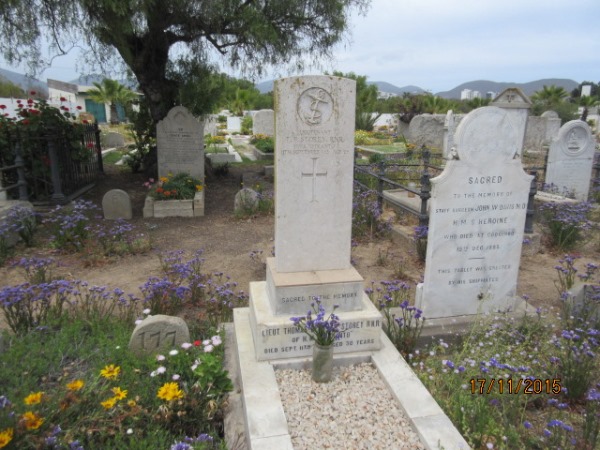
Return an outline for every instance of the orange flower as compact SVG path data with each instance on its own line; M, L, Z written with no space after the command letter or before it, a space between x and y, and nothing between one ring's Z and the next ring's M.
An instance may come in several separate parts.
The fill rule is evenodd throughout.
M11 427L0 432L0 448L4 448L5 447L9 444L13 437L13 430Z
M37 416L34 412L28 411L29 412L25 412L22 416L22 421L23 419L25 427L29 430L33 430L37 429L43 424L44 420L44 419L39 416Z

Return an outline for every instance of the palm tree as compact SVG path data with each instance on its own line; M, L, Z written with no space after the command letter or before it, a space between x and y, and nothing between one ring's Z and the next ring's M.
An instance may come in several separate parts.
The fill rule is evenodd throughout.
M531 97L531 101L541 103L547 106L559 104L568 97L568 94L564 88L553 85L548 86L544 85L542 90L535 92Z
M597 97L590 96L586 96L584 97L580 97L579 101L579 105L584 107L580 120L585 121L587 121L587 117L589 113L589 108L596 106L600 103Z
M105 78L101 83L94 82L95 89L90 89L88 92L90 99L98 103L105 104L110 104L110 116L109 120L111 124L118 124L119 122L117 111L117 104L125 105L130 103L137 99L137 95L132 91L128 89L117 81Z

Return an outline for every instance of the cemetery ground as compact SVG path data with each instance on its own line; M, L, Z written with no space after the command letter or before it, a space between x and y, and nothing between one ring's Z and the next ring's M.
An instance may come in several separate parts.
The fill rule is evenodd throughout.
M575 398L546 394L546 384L539 395L520 395L500 393L496 384L487 394L479 395L477 380L485 376L485 391L494 377L519 378L522 374L552 381L550 359L557 358L551 349L560 347L554 340L565 339L564 324L558 318L564 303L554 282L558 277L555 267L564 255L547 245L543 236L541 252L522 257L517 294L529 297L530 320L514 328L490 316L467 336L472 346L433 341L430 348L411 353L409 361L445 411L474 448L595 448L598 432L598 390L593 401L584 399L587 391ZM131 327L110 325L106 321L72 328L59 349L80 346L80 357L58 353L37 344L42 356L32 358L28 366L10 374L25 380L11 392L0 392L0 449L8 426L2 410L8 408L7 397L24 415L23 398L28 405L36 405L38 399L27 394L43 391L42 399L52 399L52 392L65 391L61 404L54 398L55 413L42 418L35 406L28 406L30 414L20 421L18 433L30 432L32 438L21 441L26 448L36 448L45 439L54 439L64 445L77 440L88 443L85 448L102 448L102 438L119 448L146 448L144 442L153 442L154 448L169 448L175 437L198 437L199 432L211 430L217 439L221 417L215 408L223 406L224 398L204 398L196 405L179 401L177 389L163 392L164 404L152 398L157 386L154 379L144 387L153 393L144 396L130 387L129 395L123 393L145 371L157 370L158 365L152 357L137 365L125 356L87 346L77 335L96 327L110 331L101 343L110 346L117 342L125 347L134 325L131 316ZM233 197L240 188L244 172L246 183L267 191L273 187L263 176L261 164L230 165L228 174L218 177L209 175L206 180L205 217L146 219L141 214L146 192L144 177L108 164L103 177L83 198L99 205L108 189L123 189L131 195L134 216L131 222L137 231L148 238L151 247L138 253L104 256L97 245L87 245L77 252L61 252L48 245L48 229L42 225L34 239L35 246L27 248L20 243L12 260L0 268L1 289L25 282L22 267L12 265L22 258L52 258L55 263L51 270L52 277L87 281L90 286L106 286L142 297L140 289L151 276L162 277L161 255L180 250L185 252L184 261L189 261L197 250L202 250L203 273L221 272L238 286L228 285L231 290L247 292L249 281L265 280L265 261L273 250L274 221L272 214L258 214L236 217L233 212ZM365 280L365 286L379 287L383 280L404 280L411 287L401 295L414 296L414 287L422 278L423 266L411 248L387 237L366 237L358 240L352 250L353 263ZM211 335L193 335L209 330L198 325L206 323L207 310L189 304L180 313L190 326L193 339L212 346ZM581 257L574 262L582 274L585 263L600 261L600 243L597 232L590 232L573 253ZM580 384L592 387L598 382L598 362L595 356L569 369ZM105 396L82 401L74 384L63 386L85 378L86 385ZM60 365L39 379L28 380L27 376L52 358L63 359ZM47 425L72 406L70 428L60 431ZM92 414L87 412L94 402L114 400L112 408L104 406ZM383 216L395 222L411 224L409 219L396 217L390 210ZM104 375L86 376L85 369L100 365ZM25 338L31 346L45 334L39 331ZM524 366L545 367L548 371L535 373L525 371ZM167 432L150 430L156 421L166 424ZM204 409L204 429L198 429L198 409ZM193 448L211 448L208 443L196 441ZM154 402L155 410L145 409L144 402ZM29 358L25 353L14 357L13 361ZM100 362L107 354L116 359ZM3 317L0 328L9 329ZM102 223L104 219L94 218L91 223ZM76 418L77 414L91 419Z

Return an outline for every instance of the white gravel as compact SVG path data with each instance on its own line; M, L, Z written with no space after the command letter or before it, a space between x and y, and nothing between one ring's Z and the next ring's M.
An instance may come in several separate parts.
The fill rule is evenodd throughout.
M333 379L330 383L317 383L312 381L310 371L282 369L275 372L292 442L295 450L336 449L344 450L375 449L389 450L402 449L424 449L423 445L376 370L369 362L347 367L335 367Z

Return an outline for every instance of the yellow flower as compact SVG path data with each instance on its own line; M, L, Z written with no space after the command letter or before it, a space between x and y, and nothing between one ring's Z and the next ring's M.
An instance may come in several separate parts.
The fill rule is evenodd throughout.
M164 183L168 182L168 178L166 177L160 177L159 180L163 183Z
M112 364L105 366L100 372L101 376L108 379L116 379L120 371L120 367L113 364Z
M123 390L119 387L115 387L111 389L114 394L114 398L118 399L116 400L121 400L126 398L127 396L128 391L127 390Z
M84 384L84 381L82 380L75 380L67 384L67 389L71 391L77 391L83 388Z
M40 392L31 393L24 399L24 403L27 405L31 405L38 404L41 402L43 394L44 393L40 391Z
M0 448L4 448L5 447L9 444L13 437L13 430L11 427L0 432Z
M101 405L107 410L112 408L116 403L118 399L115 397L113 397L103 402L101 402Z
M195 186L196 190L197 191L202 191L203 187L202 185L197 185Z
M44 419L39 416L37 416L34 412L28 411L23 414L22 417L25 427L29 430L33 430L37 429L43 424L44 420Z
M184 393L179 387L178 383L174 382L167 382L158 390L157 397L164 400L169 401L183 398Z
M133 407L137 404L135 400L129 400L127 403L127 404L129 407Z

